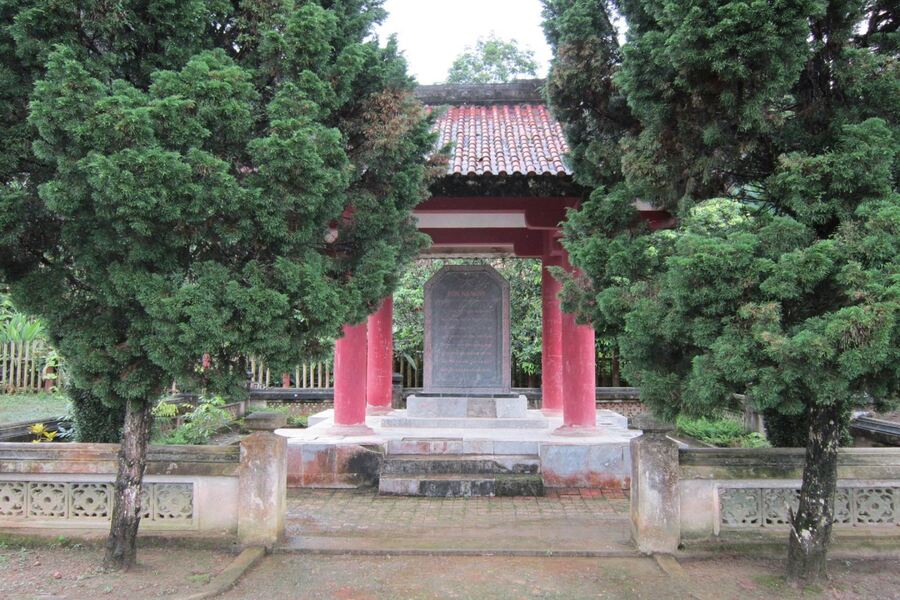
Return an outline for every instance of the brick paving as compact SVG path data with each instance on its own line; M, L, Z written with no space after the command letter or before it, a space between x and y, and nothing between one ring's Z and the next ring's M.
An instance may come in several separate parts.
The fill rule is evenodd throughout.
M289 492L286 529L288 538L287 547L307 550L372 552L382 549L386 552L439 550L526 553L561 551L579 553L632 553L628 531L628 500L622 492L602 492L598 490L555 490L542 497L483 498L432 498L379 496L373 491L316 490L304 489Z

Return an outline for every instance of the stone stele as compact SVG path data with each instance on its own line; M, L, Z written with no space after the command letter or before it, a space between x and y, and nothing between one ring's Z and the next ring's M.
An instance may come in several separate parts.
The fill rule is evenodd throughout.
M494 268L484 265L457 265L443 267L425 285L425 319L424 392L448 394L507 394L510 389L509 284Z

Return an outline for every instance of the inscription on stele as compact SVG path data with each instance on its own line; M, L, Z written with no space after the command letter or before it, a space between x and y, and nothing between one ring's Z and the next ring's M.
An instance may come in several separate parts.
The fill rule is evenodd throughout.
M486 391L505 389L504 370L508 364L504 359L505 344L504 309L509 295L504 293L504 283L495 272L491 273L483 269L473 270L460 269L441 272L427 289L429 314L425 323L429 330L430 360L430 388L444 391L474 389Z

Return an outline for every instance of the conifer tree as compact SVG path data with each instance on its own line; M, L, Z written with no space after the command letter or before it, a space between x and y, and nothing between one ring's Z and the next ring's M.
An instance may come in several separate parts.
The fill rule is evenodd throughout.
M757 408L807 424L806 459L800 496L791 521L788 574L792 581L815 581L825 575L825 557L833 520L838 445L852 405L862 401L895 399L900 385L900 201L898 190L900 83L897 49L899 17L896 2L855 0L737 1L545 0L546 33L556 53L548 87L553 108L565 122L578 178L594 191L566 225L566 245L584 277L567 285L567 305L618 340L627 378L641 388L642 398L660 415L711 414L733 406L734 394L745 394ZM679 219L676 229L652 232L636 220L636 199L669 211ZM627 41L620 46L612 22L620 14L627 25Z
M381 0L282 0L262 3L215 0L72 1L2 0L0 4L0 138L4 147L0 170L0 278L10 284L17 305L41 317L68 364L75 386L111 407L125 406L125 422L105 564L114 569L133 565L152 406L174 378L187 385L197 379L198 357L208 352L212 364L202 375L203 383L217 391L242 389L250 354L279 369L326 350L344 322L359 322L393 289L400 269L421 248L410 210L427 195L425 156L432 146L430 127L393 41L381 46L371 31L384 16Z

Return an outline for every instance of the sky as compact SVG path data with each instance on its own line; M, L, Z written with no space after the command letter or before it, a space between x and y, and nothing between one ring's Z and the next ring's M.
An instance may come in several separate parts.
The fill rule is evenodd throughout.
M409 70L421 84L439 83L445 80L453 60L481 37L486 37L492 32L502 39L515 38L523 49L531 49L539 66L538 76L545 76L552 55L541 28L541 0L417 0L386 0L384 6L389 13L388 19L377 30L382 39L393 33L397 35L399 45L409 64Z

